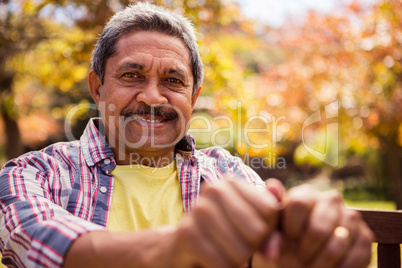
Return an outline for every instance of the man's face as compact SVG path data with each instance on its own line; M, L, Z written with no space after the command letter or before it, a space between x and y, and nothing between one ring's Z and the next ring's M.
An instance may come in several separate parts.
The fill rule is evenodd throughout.
M117 53L106 61L104 84L99 86L98 97L92 94L100 109L106 130L106 134L111 146L120 150L120 156L122 148L129 151L124 153L137 152L144 155L155 154L159 152L173 151L176 143L185 135L188 130L190 117L199 92L192 94L193 84L193 78L190 65L189 51L180 39L156 32L132 32L121 37L117 44ZM97 79L93 74L90 80Z

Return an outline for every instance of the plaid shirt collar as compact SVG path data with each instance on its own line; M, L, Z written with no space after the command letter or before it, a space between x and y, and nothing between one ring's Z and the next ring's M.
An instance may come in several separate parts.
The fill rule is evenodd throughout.
M115 155L112 149L109 145L105 138L101 133L104 133L104 126L102 122L101 118L91 118L83 134L80 139L82 147L82 152L88 166L93 166L107 158L114 158ZM190 134L186 134L177 144L175 149L177 154L178 153L184 156L194 156L195 150L195 139Z

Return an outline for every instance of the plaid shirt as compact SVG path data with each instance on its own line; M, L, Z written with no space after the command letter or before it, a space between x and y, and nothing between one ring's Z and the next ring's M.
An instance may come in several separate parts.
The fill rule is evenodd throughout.
M109 173L116 165L113 151L97 128L101 125L100 119L91 119L79 141L56 143L40 151L31 152L23 155L6 163L0 172L0 246L4 264L15 267L60 267L63 263L67 251L72 242L80 235L92 231L106 229L112 198L114 177ZM248 167L238 158L233 157L225 150L218 147L196 150L194 138L187 134L176 146L176 159L178 175L180 181L184 211L188 213L197 201L199 193L201 180L212 183L222 178L223 174L229 173L237 175L254 187L266 187L258 175Z

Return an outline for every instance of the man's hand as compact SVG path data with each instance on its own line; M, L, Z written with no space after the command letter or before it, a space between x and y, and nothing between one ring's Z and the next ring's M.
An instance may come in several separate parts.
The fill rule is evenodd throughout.
M283 201L284 207L282 214L281 233L281 245L280 255L276 262L279 267L330 267L351 267L356 268L363 267L367 267L370 261L371 251L371 244L373 240L373 234L361 217L359 213L353 210L344 208L340 195L335 191L325 192L321 193L306 185L303 185L290 190ZM269 252L269 248L264 249ZM271 245L267 243L268 247Z
M291 189L283 199L284 189L279 183L268 185L268 192L258 192L233 179L227 179L212 186L206 185L202 191L198 203L189 214L185 215L179 226L175 228L160 227L133 233L123 233L95 232L84 235L74 242L67 256L65 267L109 267L113 266L130 267L240 267L249 260L253 253L260 250L266 257L271 258L270 266L266 266L269 262L258 263L257 257L253 259L253 267L345 267L362 268L367 266L370 260L372 233L357 212L344 208L339 194L333 191L321 193L308 186L302 186ZM280 200L283 207L280 211ZM281 220L277 221L280 213Z
M178 227L159 227L136 232L123 233L99 232L93 232L83 235L74 241L67 255L64 267L179 267L187 268L202 267L232 267L237 268L248 262L253 252L260 248L265 240L277 227L279 204L276 198L267 192L259 192L234 179L229 179L218 182L212 186L207 185L202 189L198 203L189 214L185 215Z
M275 197L267 192L260 192L249 188L243 183L230 179L219 182L212 186L206 185L202 191L198 203L193 209L191 213L185 216L178 228L176 240L172 256L175 256L174 267L240 267L247 262L253 253L261 247L264 241L277 227L278 211L279 205Z

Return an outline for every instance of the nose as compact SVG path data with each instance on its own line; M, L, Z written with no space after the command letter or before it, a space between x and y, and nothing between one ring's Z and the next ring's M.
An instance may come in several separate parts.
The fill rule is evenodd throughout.
M146 84L141 90L138 94L136 98L138 102L143 102L149 106L155 106L163 104L167 104L168 102L167 98L161 93L161 89L162 85L159 84L157 80L151 80L146 83Z

